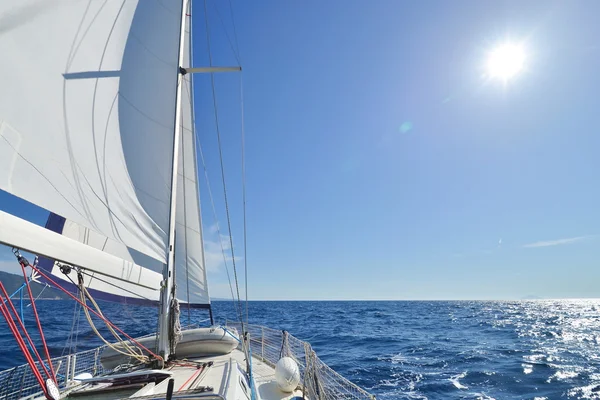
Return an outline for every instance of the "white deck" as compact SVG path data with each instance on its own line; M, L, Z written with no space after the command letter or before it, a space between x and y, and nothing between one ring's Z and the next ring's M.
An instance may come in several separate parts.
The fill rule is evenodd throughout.
M103 365L108 348L103 346L97 348L54 358L53 362L62 399L69 398L86 400L123 399L165 399L169 382L173 381L173 399L204 399L247 400L251 398L247 380L245 355L238 347L225 355L217 356L190 357L186 360L180 353L181 361L169 364L164 370L131 367L120 370L114 368L122 364L112 362L112 366ZM338 374L320 360L310 345L283 331L255 325L248 325L249 344L253 357L253 370L256 399L292 400L296 397L302 398L302 390L297 390L293 393L283 393L276 383L273 365L283 357L292 357L298 364L301 381L307 399L323 398L341 400L375 400L373 396ZM0 400L19 400L44 399L42 390L29 366L27 364L0 372L0 385L3 389ZM76 378L84 374L91 378L86 382ZM212 364L199 369L198 366L208 362ZM240 328L231 324L228 329ZM41 367L37 364L37 369L41 373Z
M250 399L250 389L244 375L246 363L244 353L235 348L232 353L225 355L208 357L192 358L188 360L206 363L213 361L213 365L202 370L194 366L176 365L164 370L173 374L168 378L163 380L157 384L149 382L140 388L131 388L98 393L93 393L99 389L104 389L112 386L107 383L84 384L70 391L69 397L91 400L122 398L165 398L170 378L174 380L174 388L173 399L179 398L177 393L194 396L190 398L216 398L221 397L228 400L241 400ZM298 390L293 393L284 393L279 389L275 380L275 372L273 367L253 357L252 368L253 372L257 398L267 400L287 400L302 396L302 391ZM206 387L213 388L202 391Z

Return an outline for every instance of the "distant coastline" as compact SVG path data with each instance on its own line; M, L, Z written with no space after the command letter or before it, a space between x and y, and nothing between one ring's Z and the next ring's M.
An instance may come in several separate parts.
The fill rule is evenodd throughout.
M250 302L445 302L449 301L458 302L481 301L519 301L542 300L575 300L579 298L562 298L542 297L537 295L529 294L519 298L505 299L453 299L449 300L445 299L291 299L279 299L259 300L251 299ZM39 301L60 300L70 300L71 298L63 292L51 287L46 287L42 284L34 282L31 285L33 297ZM23 276L4 272L0 272L0 280L10 295L23 285ZM211 302L233 302L232 298L212 297ZM24 291L24 298L29 299L27 291ZM588 300L597 299L597 297L584 298ZM41 293L43 297L37 298ZM18 300L18 295L15 299Z

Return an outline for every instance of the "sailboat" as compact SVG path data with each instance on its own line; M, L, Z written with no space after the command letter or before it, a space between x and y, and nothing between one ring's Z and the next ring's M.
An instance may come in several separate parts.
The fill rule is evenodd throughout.
M0 311L28 364L0 372L0 399L72 398L91 399L137 398L150 399L370 399L374 396L339 375L320 360L310 345L283 331L248 324L247 318L233 324L181 328L178 315L181 306L208 310L213 323L203 249L194 118L193 74L240 71L240 67L192 67L191 0L60 1L6 0L0 3L0 134L0 189L51 212L44 228L0 210L0 243L12 247L29 292L40 343L33 340L0 281ZM101 321L113 336L97 349L52 358L45 343L42 325L29 286L36 279L59 289L81 305L93 330L101 336L93 321ZM134 339L103 315L98 299L132 304L160 306L156 334ZM28 260L22 252L36 254L36 260Z

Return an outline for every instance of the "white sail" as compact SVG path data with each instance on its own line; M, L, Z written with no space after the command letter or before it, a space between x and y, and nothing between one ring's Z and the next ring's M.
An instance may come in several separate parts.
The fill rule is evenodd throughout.
M51 213L46 225L46 229L69 239L88 251L93 247L97 255L99 251L113 256L110 263L106 259L100 270L90 268L92 261L91 256L85 257L82 263L73 263L56 261L52 258L40 257L39 268L52 275L52 279L65 288L76 294L78 290L72 282L78 282L77 271L71 270L67 275L61 267L65 263L84 267L83 272L84 284L97 299L145 305L158 304L160 296L160 283L163 279L162 272L163 264L156 260L144 254L128 248L122 244L78 224ZM142 272L145 278L142 287L139 281L139 277ZM123 273L121 265L125 265L129 268ZM126 273L133 270L136 273Z
M86 265L86 287L90 283L89 279L93 276L97 276L92 289L97 289L100 280L108 280L113 283L112 290L113 295L130 297L136 299L143 299L158 298L158 291L162 275L131 262L99 250L91 246L87 246L78 241L18 218L0 210L0 242L13 241L20 249L32 252L34 251L41 256L49 255L72 265ZM54 261L47 267L42 264L48 259L41 259L39 267L47 271L52 271L55 276L65 281L61 284L65 284L69 281L56 266L53 271ZM71 272L70 277L76 282L77 278L75 273ZM53 216L58 219L62 217Z
M176 250L175 261L176 293L178 298L193 304L209 303L208 285L206 277L199 196L198 173L196 153L196 133L194 129L193 95L192 84L193 74L184 75L181 106L182 118L182 136L178 172L178 185L176 217ZM188 12L185 28L187 32L185 36L183 64L186 68L192 66L191 45L191 19Z
M168 225L175 103L178 65L178 39L181 17L181 1L128 0L124 1L52 0L3 0L0 4L0 123L0 188L165 263Z
M195 133L193 129L193 115L191 74L183 78L181 109L182 113L178 173L178 188L176 208L175 267L177 298L183 303L188 303L196 307L209 305L209 300L204 263L197 177L196 150ZM85 254L87 246L114 256L112 265L106 265L103 276L93 270L84 272L84 283L96 297L101 299L144 304L159 302L159 291L140 286L137 281L139 277L133 274L124 274L120 265L125 264L136 270L143 270L146 278L145 284L158 289L162 278L163 263L83 225L76 221L51 213L45 228L86 246L76 246L76 251ZM73 271L66 275L64 270L59 267L70 260L61 259L57 262L51 257L41 257L40 267L48 272L64 287L77 291L70 281L77 281L77 274ZM189 16L186 21L186 31L184 49L184 66L191 66ZM89 260L83 263L73 263L87 270ZM17 244L20 248L24 243ZM118 274L113 277L112 273Z
M74 222L53 214L49 217L46 227L48 231L55 232L70 240L70 245L81 244L69 248L69 254L83 250L79 262L71 261L70 264L84 266L84 284L97 299L143 305L156 305L160 299L159 289L162 278L163 263L125 246ZM207 284L202 269L195 268L198 264L192 251L187 258L189 266L184 265L185 256L184 235L184 225L177 224L177 253L176 274L178 287L177 298L182 303L188 303L193 307L206 307L210 302L206 288ZM70 281L78 282L76 271L71 271L67 276L59 266L70 261L61 262L44 256L45 252L41 254L39 267L52 275L52 279L70 291L77 292L77 288ZM104 257L100 267L95 268L91 254L98 254L98 250L115 257L109 258ZM87 246L92 247L97 252L89 253ZM188 234L188 240L196 237ZM20 243L21 247L25 249L26 244ZM177 215L184 214L178 209ZM145 278L141 282L140 277Z

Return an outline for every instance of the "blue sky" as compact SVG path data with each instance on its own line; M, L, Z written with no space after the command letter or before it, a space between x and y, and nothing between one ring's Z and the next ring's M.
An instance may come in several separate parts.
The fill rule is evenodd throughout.
M475 2L328 1L284 2L233 2L243 72L246 137L249 293L251 299L497 299L535 295L543 297L599 297L600 191L597 183L600 167L598 126L600 51L599 3L591 1ZM242 259L239 74L216 77L221 132L223 137L236 252ZM199 131L222 230L225 226L209 77L196 77L196 102ZM506 40L523 44L526 52L525 71L506 83L486 77L485 61L490 50ZM214 2L209 6L214 64L229 65L237 63L228 40L234 37L227 3ZM212 296L227 297L228 291L205 183L201 187ZM195 64L207 65L202 6L193 11L195 25ZM1 194L1 207L43 224L45 213Z

